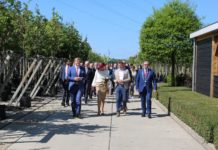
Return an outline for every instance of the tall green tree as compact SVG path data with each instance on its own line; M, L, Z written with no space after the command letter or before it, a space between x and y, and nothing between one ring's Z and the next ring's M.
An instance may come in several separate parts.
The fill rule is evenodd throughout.
M73 24L68 24L63 27L63 31L65 36L64 39L65 37L63 48L62 46L62 51L57 54L58 57L64 57L73 58L78 57L79 51L80 43L82 38L79 33L79 31L75 28Z
M28 4L22 2L18 0L2 0L0 3L0 51L11 50L21 53L28 57L38 54L46 56L53 56L61 58L71 58L80 57L84 60L86 60L90 57L100 58L103 57L93 52L91 47L88 41L87 37L83 38L73 24L67 24L63 23L62 18L59 14L54 8L52 11L52 15L51 19L48 19L41 14L39 9L37 6L34 14L28 7Z
M45 28L47 36L47 41L48 46L46 51L47 55L50 55L55 56L59 51L60 53L62 46L63 48L64 41L63 43L64 39L63 26L61 22L62 20L62 18L54 8L52 12L52 16L51 20L48 21Z
M141 48L140 55L145 59L152 61L157 61L163 63L167 63L172 65L172 71L171 73L172 81L171 85L174 86L175 84L175 65L177 64L190 65L192 62L192 43L189 37L190 33L200 28L201 26L201 22L195 12L194 8L191 7L188 2L182 2L179 0L171 0L162 8L158 10L154 10L152 15L146 20L142 27L140 35L140 50Z
M0 2L0 42L0 49L4 51L7 50L13 50L17 52L21 52L21 48L19 44L20 32L18 25L19 25L19 20L21 12L21 8L22 6L21 2L13 0L4 0Z
M83 60L87 60L88 59L88 55L91 50L92 50L90 45L89 45L87 37L81 42L80 49L80 56Z
M88 58L89 61L94 62L103 62L104 61L102 56L101 55L96 53L92 51L89 51Z

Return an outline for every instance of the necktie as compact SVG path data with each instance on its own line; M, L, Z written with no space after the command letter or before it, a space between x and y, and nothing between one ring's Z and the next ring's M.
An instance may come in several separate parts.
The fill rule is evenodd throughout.
M67 79L68 73L68 66L66 66L65 71L65 76Z
M144 77L146 78L148 74L148 71L146 69L144 72Z

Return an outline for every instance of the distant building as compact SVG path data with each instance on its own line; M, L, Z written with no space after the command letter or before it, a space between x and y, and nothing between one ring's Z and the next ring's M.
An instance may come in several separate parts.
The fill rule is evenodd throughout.
M193 61L192 90L213 97L218 97L218 22L216 22L201 29L195 32L190 34L190 38L194 40L193 51Z

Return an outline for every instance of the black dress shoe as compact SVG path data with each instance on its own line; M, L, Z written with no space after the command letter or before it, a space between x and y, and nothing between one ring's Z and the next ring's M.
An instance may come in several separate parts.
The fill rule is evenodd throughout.
M148 118L150 119L151 118L151 114L148 114Z
M142 114L141 117L145 117L145 114Z
M84 101L86 105L88 100L86 98Z
M63 106L65 106L65 103L63 102L60 104Z
M79 113L78 115L77 113L76 118L81 119L81 115Z

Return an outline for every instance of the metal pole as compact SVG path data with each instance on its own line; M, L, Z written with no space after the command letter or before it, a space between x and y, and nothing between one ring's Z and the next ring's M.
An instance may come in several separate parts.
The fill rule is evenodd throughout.
M61 67L61 62L59 62L59 63L55 69L54 73L54 77L52 79L50 83L48 83L48 87L45 93L46 94L48 94L57 76L58 75L60 75L58 73Z
M38 86L35 92L31 98L32 99L34 99L39 91L41 87L39 86Z
M168 106L168 114L170 117L171 109L171 97L169 97Z
M39 68L42 63L42 60L40 60L32 74L30 78L24 88L16 101L16 105L17 107L18 103L22 97L28 87L32 80Z
M27 78L33 69L37 61L37 59L34 59L34 60L31 65L30 67L23 78L21 82L16 90L14 94L9 102L9 105L13 104L12 103L15 99L23 85L27 79Z
M49 85L47 85L51 82L52 78L50 78L51 75L50 74L54 71L52 69L56 63L56 60L54 60L51 65L47 73L47 76L48 80L47 84L44 89L43 92L44 94Z
M53 60L49 60L49 61L42 73L40 77L34 87L30 95L31 99L32 99L34 94L36 91L36 90L40 84L42 80L50 65L52 61Z
M196 57L197 59L196 54L196 42L194 38L193 49L193 59L192 74L192 91L196 91L196 68L197 70L196 65Z

